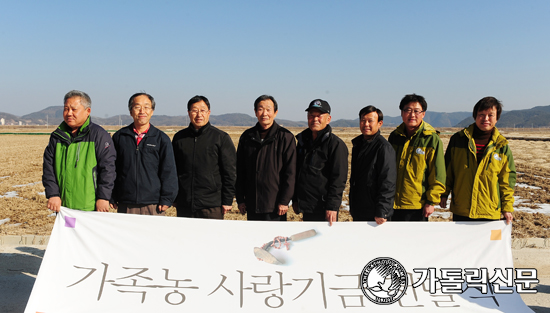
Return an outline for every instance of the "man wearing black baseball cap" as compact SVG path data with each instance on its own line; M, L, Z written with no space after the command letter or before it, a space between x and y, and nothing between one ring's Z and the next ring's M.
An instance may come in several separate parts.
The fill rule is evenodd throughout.
M317 98L311 102L306 110L307 112L308 128L297 135L297 170L295 190L293 201L293 208L296 213L303 213L303 221L327 221L331 224L337 220L338 213L342 199L342 194L346 184L348 169L348 150L345 144L340 138L333 134L329 124L331 120L331 108L328 102Z

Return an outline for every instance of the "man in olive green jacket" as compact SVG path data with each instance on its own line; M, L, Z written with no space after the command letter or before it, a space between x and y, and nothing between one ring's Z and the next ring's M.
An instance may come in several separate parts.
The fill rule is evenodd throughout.
M497 220L501 218L501 211L508 224L513 220L513 194L516 178L515 167L511 150L505 137L501 135L495 125L499 118L502 111L502 104L493 97L485 97L476 104L473 111L475 123L455 134L451 138L445 156L445 160L447 171L446 190L442 197L440 207L446 208L448 195L452 193L450 209L453 214L453 221Z
M391 221L427 221L428 217L434 212L434 204L440 203L440 195L444 192L445 174L444 149L439 134L431 125L423 121L427 107L426 100L421 95L412 94L404 96L399 105L403 122L390 135L388 140L392 145L396 153L397 171L396 191L394 203L394 214Z

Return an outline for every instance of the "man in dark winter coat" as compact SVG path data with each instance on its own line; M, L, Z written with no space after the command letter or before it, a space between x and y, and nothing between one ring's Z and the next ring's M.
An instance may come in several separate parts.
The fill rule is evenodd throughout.
M343 141L333 133L329 124L331 120L331 108L327 101L316 99L311 102L306 110L307 112L308 128L296 136L297 140L297 177L295 193L293 199L293 207L296 213L302 212L304 221L327 221L331 224L337 220L338 213L342 200L342 194L346 184L348 169L348 149Z
M350 187L350 212L354 221L375 221L379 224L383 224L392 216L397 172L396 173L395 153L394 149L380 133L380 129L383 124L383 113L374 106L368 106L359 111L361 135L353 139Z
M65 94L64 101L63 121L51 135L49 143L45 150L44 155L42 182L45 188L48 209L59 212L61 206L79 210L109 212L109 203L115 179L115 164L116 154L111 137L102 127L91 122L90 114L91 110L91 99L87 94L81 91L73 90Z
M235 147L229 135L209 123L210 109L209 100L203 96L195 96L188 101L188 112L190 120L190 125L176 134L172 141L178 174L179 190L176 202L177 213L178 217L186 217L220 219L224 219L224 214L231 210L235 191L236 169L236 156Z
M172 205L177 193L177 177L175 173L175 165L171 142L166 134L152 125L150 121L155 109L155 100L151 95L144 93L136 93L129 99L128 108L133 119L133 123L121 129L114 134L113 139L117 153L116 168L117 174L111 202L111 206L121 213L149 215L165 215L165 211Z
M256 126L246 130L240 137L237 153L237 179L236 196L241 214L247 213L247 220L282 221L286 221L286 213L294 192L296 168L296 143L292 133L279 125L274 120L278 111L278 104L272 96L264 95L256 99L254 103L255 114L258 120Z

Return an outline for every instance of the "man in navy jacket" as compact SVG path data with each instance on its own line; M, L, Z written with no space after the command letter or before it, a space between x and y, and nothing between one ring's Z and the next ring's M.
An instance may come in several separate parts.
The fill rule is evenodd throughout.
M149 215L164 215L166 210L171 206L177 196L177 179L176 170L170 137L149 123L155 108L155 100L151 95L144 93L136 93L129 99L128 106L134 122L116 132L112 138L117 152L116 167L116 179L111 204L120 213L127 213Z

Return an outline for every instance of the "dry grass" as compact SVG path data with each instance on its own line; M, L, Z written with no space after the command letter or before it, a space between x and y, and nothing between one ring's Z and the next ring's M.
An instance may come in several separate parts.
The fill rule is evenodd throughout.
M14 235L27 234L46 235L50 233L55 219L46 208L46 200L43 194L44 189L41 183L42 167L42 155L50 137L46 135L0 135L0 144L3 148L0 157L0 213L0 220L10 218L9 222L0 225L0 235ZM536 189L517 187L515 194L531 201L521 205L538 208L538 204L550 204L550 196L546 193L550 188L550 143L538 141L511 140L510 145L512 149L518 170L518 182L542 188ZM550 217L546 215L514 212L515 220L513 228L513 236L518 238L531 237L550 238ZM334 133L344 140L350 152L349 162L351 160L351 140L359 134L358 128L334 128ZM0 132L30 133L51 132L53 128L27 127L0 127ZM237 147L239 137L247 127L220 127L229 134ZM504 129L505 136L522 137L543 137L541 133L521 132L514 130L508 132ZM241 215L234 202L232 211L224 219L243 220L247 217ZM460 129L440 129L443 142L446 147L451 135ZM160 127L171 137L181 128L175 127ZM348 212L343 210L339 215L340 222L353 220ZM301 221L301 215L296 215L291 209L288 214L288 219L292 221ZM348 205L349 182L344 192L343 205ZM167 216L176 216L176 210L172 207L167 211ZM386 139L392 129L387 127L382 132ZM289 128L295 135L304 129L302 128ZM432 217L429 221L449 221L438 217ZM9 192L17 192L17 197L5 197ZM109 130L117 130L114 126Z

